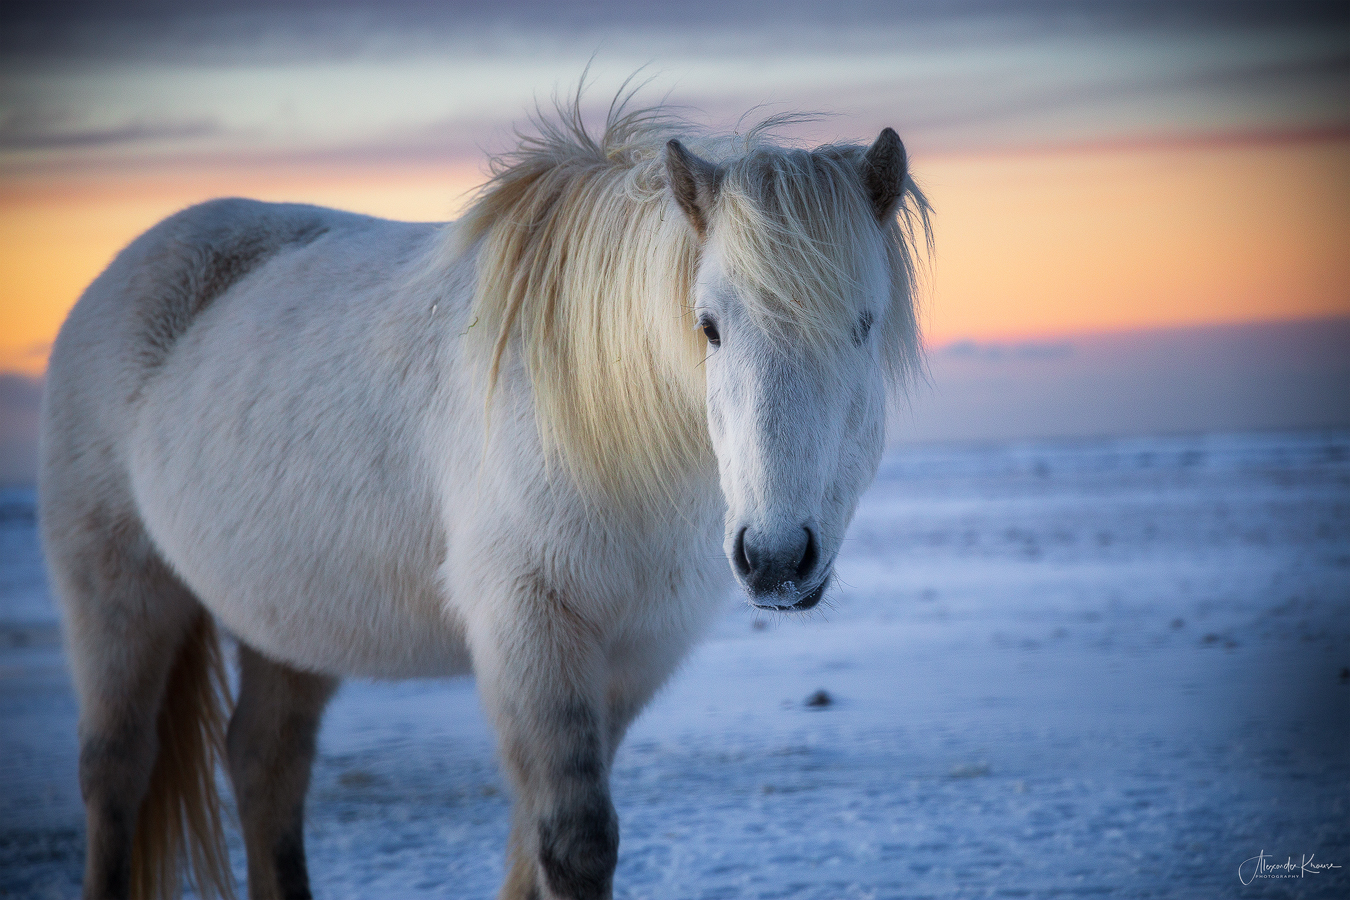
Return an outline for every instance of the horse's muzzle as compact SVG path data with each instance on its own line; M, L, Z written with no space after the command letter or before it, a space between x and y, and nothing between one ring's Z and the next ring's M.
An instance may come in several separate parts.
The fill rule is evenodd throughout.
M803 595L792 591L783 590L770 594L757 597L753 595L749 596L751 604L759 609L784 612L805 611L817 605L822 598L832 576L832 574L825 577L817 587Z

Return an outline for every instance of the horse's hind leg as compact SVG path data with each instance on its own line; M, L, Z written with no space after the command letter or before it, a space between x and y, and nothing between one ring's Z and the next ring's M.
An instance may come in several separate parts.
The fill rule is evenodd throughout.
M223 853L213 792L201 790L199 773L211 767L211 723L216 712L216 647L213 621L159 559L133 516L109 516L98 511L88 514L82 526L47 536L54 586L64 607L66 636L73 679L80 703L80 785L86 808L87 841L84 895L88 898L112 898L176 892L184 853L182 815L210 833L187 839L204 850L209 872L197 873L204 891L220 881Z
M335 678L302 672L274 662L241 643L239 648L240 670L239 699L228 729L227 744L228 759L247 848L249 893L252 900L296 900L310 896L303 842L303 810L322 710L338 684Z

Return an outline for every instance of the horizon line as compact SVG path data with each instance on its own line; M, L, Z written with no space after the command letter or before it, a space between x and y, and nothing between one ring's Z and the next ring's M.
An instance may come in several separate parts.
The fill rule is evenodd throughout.
M1066 344L1076 340L1147 336L1151 334L1216 331L1306 326L1350 325L1350 308L1344 312L1313 316L1251 319L1174 324L1159 324L1049 332L1030 332L983 335L977 334L961 334L930 341L925 339L923 349L927 353L939 353L964 344L980 347L1009 347L1015 349L1020 346L1048 344ZM38 373L12 367L0 367L0 378L11 377L39 383L45 379L46 364ZM44 350L50 353L50 344Z

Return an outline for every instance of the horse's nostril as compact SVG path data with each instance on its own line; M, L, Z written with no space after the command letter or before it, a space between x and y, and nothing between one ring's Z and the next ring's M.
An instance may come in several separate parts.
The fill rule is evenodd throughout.
M804 550L796 570L798 581L805 581L813 571L819 559L818 545L813 531L807 527L803 529L806 533L807 538Z
M746 528L742 528L737 534L732 557L733 563L738 573L744 578L749 577L752 569L750 561L747 555L745 543Z
M802 526L796 529L767 538L745 528L740 529L736 534L730 556L733 569L752 594L774 593L788 586L798 586L808 583L814 576L820 560L819 544L813 527Z

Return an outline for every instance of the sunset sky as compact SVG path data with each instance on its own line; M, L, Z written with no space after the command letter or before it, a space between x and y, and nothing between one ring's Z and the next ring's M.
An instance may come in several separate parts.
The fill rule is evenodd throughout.
M652 81L640 96L685 105L697 122L733 130L747 111L814 110L828 115L785 136L796 141L869 140L886 124L897 128L936 210L936 247L923 318L930 346L1013 343L1083 334L1350 317L1350 6L1312 3L804 2L633 4L609 0L577 5L518 0L489 4L309 0L284 7L248 0L205 5L152 2L43 4L7 3L0 33L0 371L40 375L55 331L84 286L140 231L185 205L222 195L320 203L406 220L452 218L483 175L485 152L505 148L534 105L571 90L590 62L587 108L597 121L619 85L637 70Z

